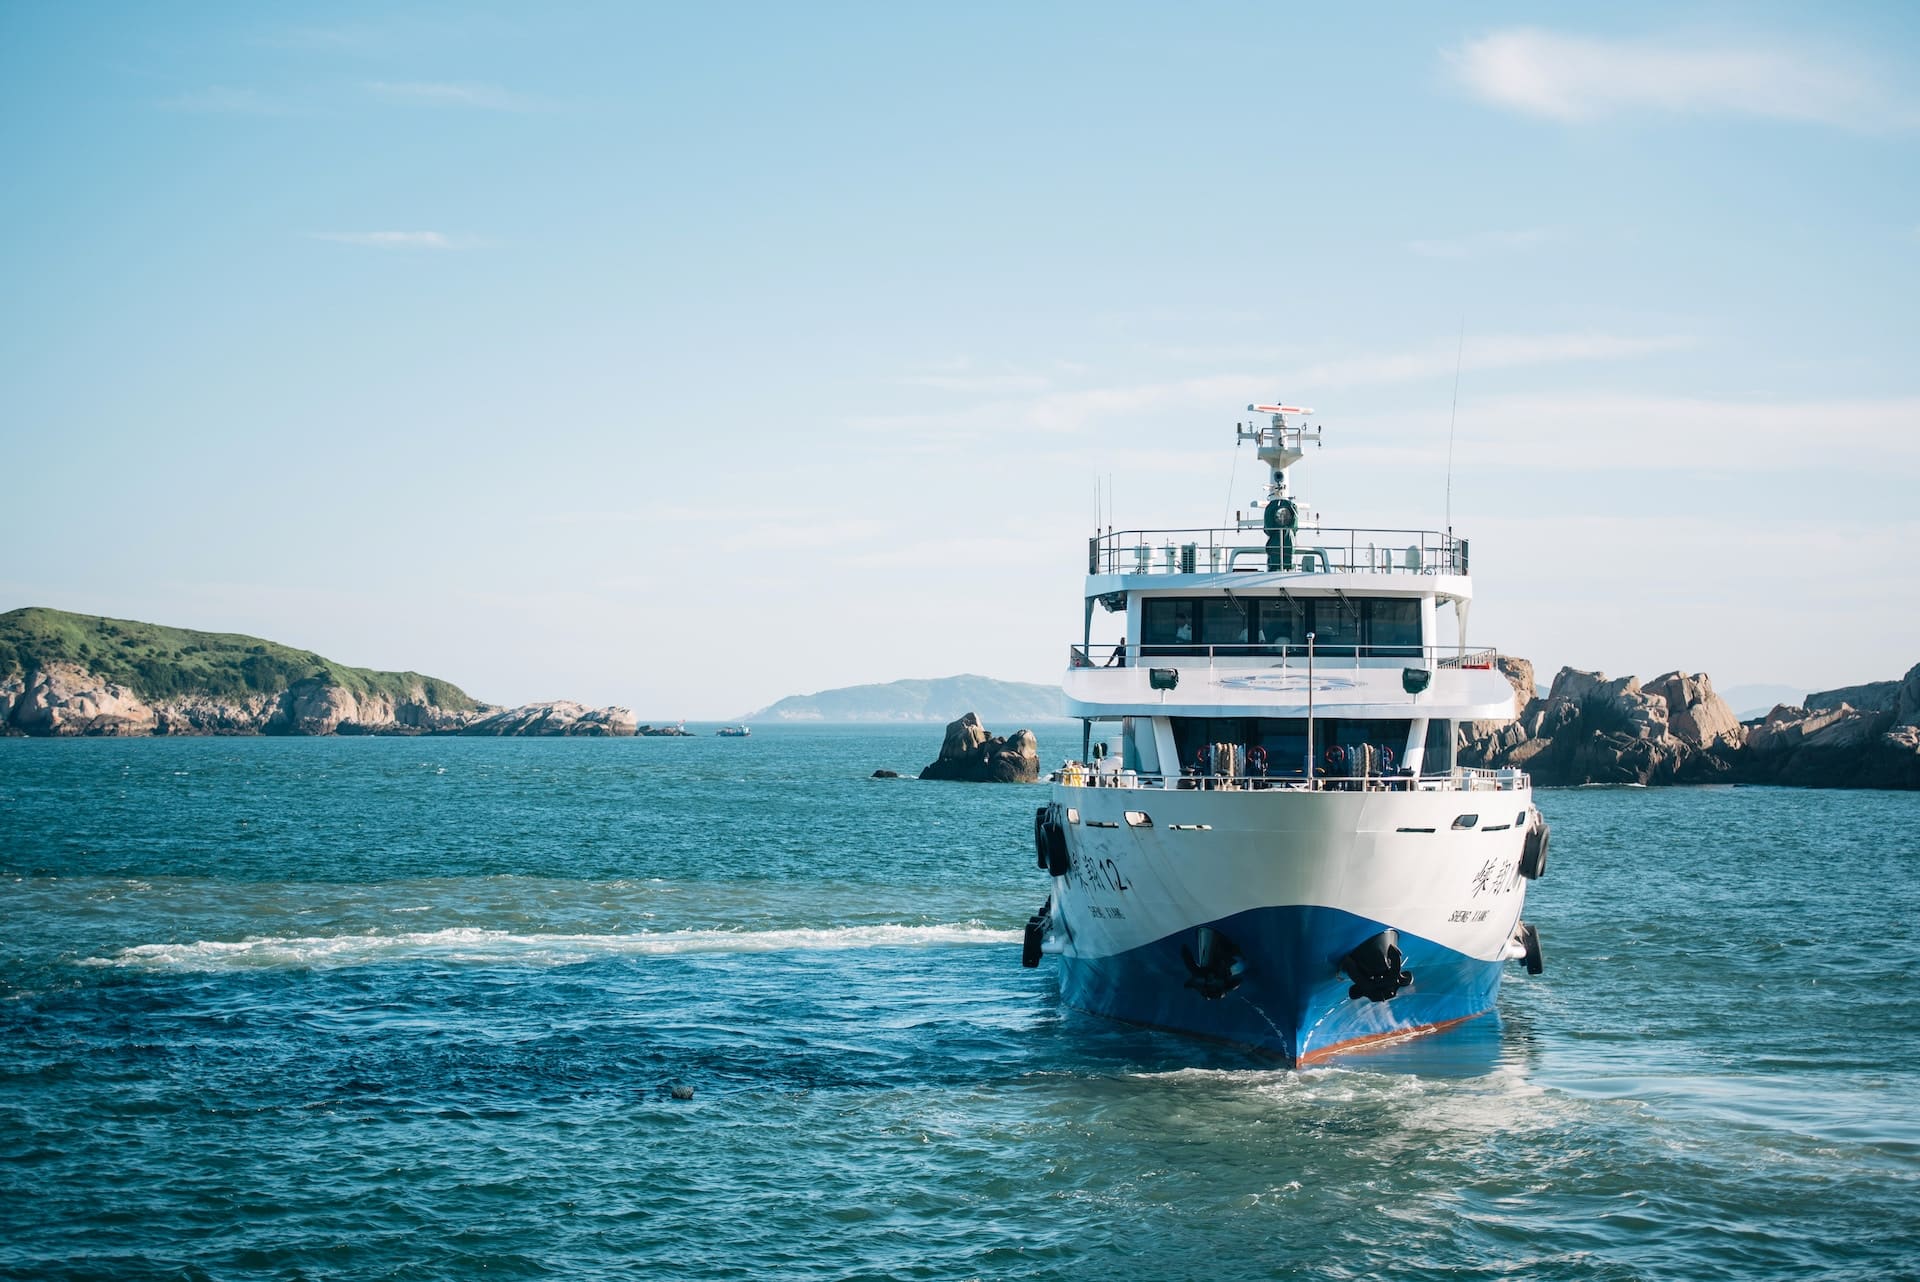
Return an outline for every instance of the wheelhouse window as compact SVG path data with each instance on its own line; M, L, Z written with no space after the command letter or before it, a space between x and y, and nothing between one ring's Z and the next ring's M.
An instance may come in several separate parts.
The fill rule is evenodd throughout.
M1188 654L1201 652L1196 646L1199 636L1195 621L1198 612L1196 600L1165 598L1148 598L1142 601L1142 642L1144 653L1152 655Z
M1421 653L1422 639L1421 602L1415 599L1397 598L1373 598L1366 601L1367 653L1378 656L1416 657Z
M1225 598L1202 599L1201 635L1209 647L1231 647L1226 653L1245 653L1249 638L1249 616L1253 614L1253 603L1245 600Z
M1304 646L1306 633L1311 630L1307 602L1289 598L1262 598L1257 603L1257 618L1259 639L1269 654L1281 654L1289 646Z
M1314 600L1314 631L1318 653L1332 657L1352 657L1362 641L1362 602L1336 597Z
M1141 645L1147 655L1261 654L1266 655L1299 655L1305 650L1307 634L1316 634L1316 652L1329 657L1418 657L1422 652L1423 611L1419 599L1296 595L1265 597L1236 595L1193 598L1148 597L1142 600Z

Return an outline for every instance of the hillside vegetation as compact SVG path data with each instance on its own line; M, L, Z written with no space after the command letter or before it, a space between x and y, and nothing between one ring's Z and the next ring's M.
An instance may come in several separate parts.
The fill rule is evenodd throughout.
M902 680L883 684L861 685L784 698L752 715L747 720L802 720L836 722L905 721L952 721L972 710L987 724L1018 724L1063 719L1062 698L1059 686L1007 681L969 674L943 678Z
M480 705L455 684L412 672L384 672L342 665L320 655L246 635L214 633L30 607L0 614L0 681L54 662L70 663L126 687L150 702L185 695L239 696L276 693L308 680L343 687L358 697L384 695L403 700L419 687L430 706L460 711L473 710Z

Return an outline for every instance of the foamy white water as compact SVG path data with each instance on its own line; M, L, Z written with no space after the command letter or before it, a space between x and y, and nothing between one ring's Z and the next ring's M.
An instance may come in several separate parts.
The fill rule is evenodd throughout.
M128 947L109 957L89 958L82 964L154 970L207 971L286 968L334 968L422 960L468 964L571 965L611 956L661 956L1017 944L1020 932L990 929L977 922L916 926L890 924L834 928L795 928L759 931L696 930L608 934L523 934L476 928L453 928L433 931L297 937L256 937L235 941L204 940L187 943L155 943Z

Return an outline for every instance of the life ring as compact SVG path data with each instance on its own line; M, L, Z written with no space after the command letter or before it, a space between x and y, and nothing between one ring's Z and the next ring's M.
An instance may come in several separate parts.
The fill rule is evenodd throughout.
M1349 759L1347 749L1338 744L1331 744L1325 749L1323 760L1330 773L1338 772L1343 775L1346 771Z
M1262 776L1266 775L1269 767L1269 756L1263 745L1255 744L1247 750L1246 762L1249 773Z

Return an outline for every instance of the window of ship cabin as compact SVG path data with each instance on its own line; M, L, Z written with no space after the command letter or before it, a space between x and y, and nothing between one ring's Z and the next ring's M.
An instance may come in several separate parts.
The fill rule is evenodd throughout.
M1257 619L1259 639L1270 654L1280 654L1284 646L1303 646L1306 633L1311 630L1308 621L1308 604L1303 600L1284 598L1262 598L1257 603L1258 615Z
M1436 718L1429 721L1421 773L1427 775L1450 773L1453 768L1455 732L1453 722L1445 719Z
M1147 598L1142 600L1142 643L1144 653L1151 655L1188 654L1202 652L1197 648L1198 633L1195 625L1196 601L1172 598Z
M1142 646L1148 655L1203 655L1212 647L1225 656L1237 653L1298 654L1304 650L1308 632L1316 633L1316 652L1329 657L1418 657L1423 643L1421 601L1407 598L1323 597L1222 597L1198 598L1149 598L1142 600Z
M1373 598L1366 601L1366 639L1367 653L1377 656L1418 657L1421 652L1422 634L1421 602L1417 599L1395 598Z
M1316 598L1313 603L1313 629L1317 654L1330 657L1352 657L1362 640L1361 602L1337 598Z
M1225 653L1247 653L1249 617L1253 612L1253 605L1248 601L1224 598L1203 598L1201 604L1202 608L1200 636L1209 647L1230 647Z
M1214 763L1212 773L1219 773L1218 746L1229 744L1247 749L1259 744L1268 756L1267 778L1296 779L1305 776L1308 725L1305 718L1172 718L1172 724L1181 773L1193 770L1203 755ZM1412 722L1405 719L1389 720L1316 717L1313 728L1316 777L1346 777L1360 774L1369 760L1375 775L1396 772L1403 767Z

